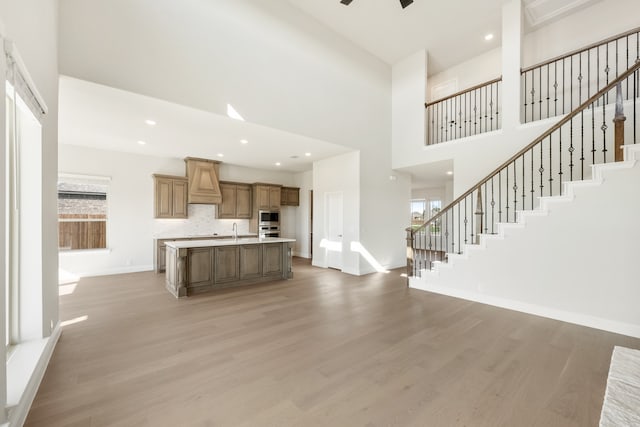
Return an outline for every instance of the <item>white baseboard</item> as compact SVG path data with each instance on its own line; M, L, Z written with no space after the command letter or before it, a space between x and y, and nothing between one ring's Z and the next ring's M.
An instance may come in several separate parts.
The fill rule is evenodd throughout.
M29 411L45 373L50 360L61 333L62 329L59 321L50 337L43 339L46 341L43 346L36 363L31 372L25 372L24 375L29 375L26 387L22 390L19 398L17 404L9 409L9 426L22 426L26 420Z
M448 287L431 285L427 285L419 279L414 278L410 278L409 286L412 288L454 297L512 310L580 325L633 337L640 338L640 325L625 323L581 313L572 312L544 306L483 294L476 292Z
M130 266L116 267L102 270L90 271L77 273L73 272L79 277L101 276L110 275L132 273L149 271L153 271L153 265L139 265L135 266Z
M310 259L311 257L310 253L306 252L301 252L293 251L292 255L298 257L303 258Z

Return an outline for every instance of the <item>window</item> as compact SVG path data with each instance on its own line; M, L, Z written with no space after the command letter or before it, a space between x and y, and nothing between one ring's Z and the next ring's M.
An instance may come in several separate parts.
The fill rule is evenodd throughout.
M433 199L429 201L429 218L431 218L440 212L442 208L442 201L438 199ZM430 230L432 234L439 234L441 227L441 219L439 218L430 225Z
M100 177L76 176L63 174L59 176L58 189L59 248L59 250L103 249L107 247L107 200L108 178Z
M424 223L425 221L426 201L423 199L415 199L410 201L411 224L414 228L418 227Z
M14 70L12 81L6 81L5 103L6 145L5 205L6 259L7 269L5 279L6 316L5 345L10 346L33 339L42 338L42 257L37 255L42 253L42 127L39 120L43 111L34 107L34 99L29 99L29 92L24 89L26 84Z

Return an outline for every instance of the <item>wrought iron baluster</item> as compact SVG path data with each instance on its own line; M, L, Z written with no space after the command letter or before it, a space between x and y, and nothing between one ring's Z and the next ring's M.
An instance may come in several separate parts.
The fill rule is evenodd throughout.
M501 82L501 80L496 83L496 128L498 129L501 127L499 119L499 90Z
M583 109L580 113L581 125L581 130L580 128L581 136L580 134L581 140L581 155L579 161L580 159L581 165L581 180L584 180L584 159L585 161L584 152L584 111Z
M468 219L467 214L467 198L469 197L465 197L464 202L464 241L465 245L468 243L467 234L468 233L467 228ZM459 248L462 249L462 247Z
M526 183L525 172L526 168L525 163L525 157L526 153L522 153L522 179L521 183L522 185L522 210L526 210L526 193L525 195Z
M627 35L626 38L626 69L630 68L629 67L629 35ZM629 79L625 80L626 86L626 98L628 101L629 97L629 89L628 80Z
M517 175L516 160L514 160L513 163L513 176L514 184L513 186L514 196L513 211L514 223L517 222L517 197L518 199L517 192L518 188L517 183Z
M609 63L609 43L607 43L606 46L606 66L604 72L605 70L606 81L605 85L606 87L609 83L609 74L610 70ZM608 104L608 95L607 93L603 99L604 104Z
M562 195L563 193L563 184L562 177L563 173L562 168L562 128L561 126L558 130L559 134L559 174L558 172L559 178L559 194Z
M543 174L544 170L543 163L543 145L544 140L540 140L540 166L538 170L540 174L540 196L542 197L544 193L543 192L544 187L543 180Z
M488 106L487 102L488 102L487 90L487 86L485 86L484 89L485 94L484 99L484 114L485 128L485 132L488 132L489 130L487 120L488 115L487 117Z
M565 103L566 95L565 74L565 67L566 59L565 57L562 61L562 110L562 114L566 113L565 112Z
M474 91L474 105L473 109L474 123L474 133L472 134L476 135L478 133L477 130L477 91Z
M482 103L483 101L482 96L482 92L481 88L477 89L476 90L476 91L479 95L479 107L480 105L479 114L479 133L483 133L482 127L483 115Z
M508 224L509 220L509 174L508 165L505 169L506 181L505 191L506 197L506 221Z
M587 94L586 98L588 99L591 97L590 90L590 83L591 77L590 79L591 71L591 60L590 49L587 53Z
M528 107L527 98L527 93L528 95L527 88L527 78L528 72L525 72L524 75L524 97L523 95L524 103L524 122L527 123L527 105Z
M494 177L492 177L491 180L491 219L492 217L491 224L491 234L495 234L494 226L495 222L495 213L494 208L495 208L494 187Z
M454 97L453 102L453 117L452 121L453 129L453 139L457 139L458 135L457 134L457 122L456 124L457 110L458 112L457 105L458 97Z
M554 86L553 84L554 90L554 116L558 116L557 107L558 96L557 93L558 86L557 73L557 61L555 61L554 64Z
M602 149L603 157L603 163L607 163L606 156L607 151L606 144L606 131L608 127L606 123L606 115L605 106L606 102L603 102L602 109L602 120L603 118L601 129L603 133L603 151Z
M592 164L596 164L596 150L597 152L595 145L595 121L596 109L594 105L594 103L592 103L590 109L591 107L592 114L591 119L591 123L592 145L592 150L591 148L592 156Z
M542 102L543 104L542 97L542 69L539 69L539 84L538 88L539 96L538 94L539 100L539 120L543 119L542 112Z
M552 145L553 147L552 140L552 134L550 134L549 137L549 189L549 196L553 196L553 190L552 192L553 184L552 186L553 181L552 164L553 166L552 159Z
M571 118L569 128L570 126L570 145L568 150L570 155L570 161L569 165L570 171L570 181L573 181L573 169L574 165L573 160L573 153L575 149L574 150L573 141L573 118Z
M445 250L445 254L447 253L449 245L448 241L449 235L449 210L447 210L446 213L446 219L445 224L446 228L445 239L445 245L446 243Z
M485 193L484 202L485 206L484 207L484 233L487 234L488 232L488 222L487 224L488 218L488 213L487 204L488 202L487 183L485 180L484 187L484 195Z
M498 175L498 206L499 222L502 222L502 206L501 201L502 203L501 194L501 172L499 172Z
M496 82L497 83L491 84L490 89L491 99L489 103L490 109L490 126L491 130L494 130L494 124L493 119L494 121L493 114L493 88L494 84L497 86L498 83Z
M547 72L547 82L546 80L547 86L547 94L546 101L547 101L546 105L547 109L547 113L546 118L550 118L550 85L549 87L550 79L550 64L546 66Z
M596 71L597 69L596 78L596 91L601 89L600 88L599 82L600 78L600 46L598 46L596 50L597 55L596 56Z
M461 202L457 204L458 210L458 215L457 219L458 231L457 235L458 237L458 253L460 254L462 253L461 242L461 236L460 238L461 232L460 213Z
M535 69L531 70L532 76L532 80L531 99L531 121L534 121L535 101L534 97L535 95Z
M534 152L532 147L530 151L531 158L531 162L530 181L531 187L530 191L531 197L531 209L534 210L535 200L534 196L535 192L534 187Z

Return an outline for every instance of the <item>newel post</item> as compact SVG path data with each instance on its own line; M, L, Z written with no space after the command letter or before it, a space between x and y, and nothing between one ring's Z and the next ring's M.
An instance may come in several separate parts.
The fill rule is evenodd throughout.
M409 279L413 274L414 259L413 248L413 237L414 233L412 227L406 229L407 234L406 241L407 241L406 256L407 268L406 266L407 285L409 285Z
M624 161L624 156L623 148L624 144L624 123L626 119L623 109L623 100L621 84L620 81L616 87L616 95L615 116L613 120L614 124L614 139L615 161Z
M484 214L482 204L483 206L481 185L478 189L475 214L477 219L476 220L475 244L479 244L480 240L480 235L483 231L483 224Z

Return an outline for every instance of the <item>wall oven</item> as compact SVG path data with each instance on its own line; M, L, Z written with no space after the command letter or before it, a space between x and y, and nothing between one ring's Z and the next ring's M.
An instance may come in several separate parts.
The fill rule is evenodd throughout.
M276 237L280 237L280 229L279 225L273 224L274 223L270 224L260 224L258 228L259 238Z
M259 217L258 220L259 224L268 223L274 223L279 224L280 220L279 218L280 212L278 211L272 211L260 210L258 213Z

